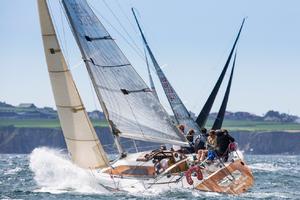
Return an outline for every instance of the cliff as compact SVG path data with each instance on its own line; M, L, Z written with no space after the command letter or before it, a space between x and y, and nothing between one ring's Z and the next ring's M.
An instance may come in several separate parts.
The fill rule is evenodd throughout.
M0 153L30 153L35 147L45 146L57 148L66 148L61 129L59 128L18 128L11 126L0 128ZM239 144L239 148L249 154L300 154L300 132L250 132L244 131L242 132L232 132L231 135L235 137L236 140ZM97 133L106 151L111 153L115 152L115 148L113 146L113 139L107 127L96 127ZM139 150L143 150L152 149L153 145L158 148L158 144L137 141L136 144ZM126 139L122 139L123 146L131 151L136 151L132 140Z
M13 126L8 126L6 127L0 127L0 153L8 153L6 154L14 153L21 154L25 153L30 153L34 148L44 146L56 148L65 149L66 145L63 137L62 130L59 128L17 128ZM116 153L116 149L114 145L114 141L113 137L110 132L108 127L95 127L98 136L106 152L112 153ZM146 150L151 149L154 147L158 148L160 146L154 143L139 141L135 141L135 144L131 139L121 138L122 145L127 151L132 152L136 151L135 145L136 145L139 150Z

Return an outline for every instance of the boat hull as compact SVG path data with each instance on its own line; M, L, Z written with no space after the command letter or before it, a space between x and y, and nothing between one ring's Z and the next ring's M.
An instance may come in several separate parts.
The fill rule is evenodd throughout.
M247 191L254 183L254 179L250 168L246 165L244 161L239 158L226 163L220 162L215 162L209 165L205 166L205 168L201 169L201 174L203 175L203 179L198 177L193 173L188 177L186 170L184 171L173 173L171 169L169 173L163 173L157 176L153 175L155 174L153 164L149 163L144 163L143 167L140 163L133 163L132 160L134 160L136 156L131 157L117 163L111 168L106 169L99 171L97 171L96 176L100 184L112 190L118 190L130 192L142 192L148 190L152 190L159 191L173 189L187 189L230 194L240 194ZM139 177L126 174L126 172L142 172ZM193 182L188 181L189 177ZM181 165L185 164L183 163L177 162ZM144 172L149 175L143 174Z
M254 178L250 169L242 160L235 160L235 161L231 163L227 166L217 171L208 177L196 186L196 189L203 191L208 191L213 192L233 194L240 194L246 191L251 187L252 187L254 182Z

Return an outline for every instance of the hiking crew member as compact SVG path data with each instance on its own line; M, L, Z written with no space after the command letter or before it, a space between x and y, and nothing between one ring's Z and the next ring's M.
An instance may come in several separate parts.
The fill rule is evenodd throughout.
M194 129L190 129L187 134L186 137L187 140L189 144L189 145L190 146L185 148L187 152L188 153L192 153L196 152L194 150L194 137L195 133Z
M195 153L196 153L201 149L205 149L205 144L207 140L208 135L207 133L207 129L205 128L201 128L201 134L200 134L196 137L194 147Z
M228 152L229 144L236 141L235 140L232 136L231 137L226 129L222 129L217 131L217 147L216 152L219 157L224 157L224 160L227 161L228 157Z
M209 135L207 139L206 145L206 149L202 149L198 151L198 160L202 162L203 160L204 162L205 157L208 155L209 151L213 153L217 146L217 139L216 132L214 130L210 130Z

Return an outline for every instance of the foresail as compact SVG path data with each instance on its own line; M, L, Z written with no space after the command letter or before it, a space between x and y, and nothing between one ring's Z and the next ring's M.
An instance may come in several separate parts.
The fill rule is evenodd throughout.
M225 93L220 109L212 127L213 130L221 129L223 122L225 114L228 101L231 87L233 76L235 66L236 58L236 52L235 54L233 64L230 76L227 87Z
M169 103L171 107L174 114L174 116L177 122L177 124L182 124L189 129L194 129L197 133L201 133L199 128L195 122L191 117L189 112L185 106L172 86L168 80L165 75L153 54L151 49L150 48L141 28L135 13L134 9L132 7L132 11L138 27L142 37L144 43L149 54L158 77L160 81Z
M38 5L39 15L46 59L53 92L58 113L61 125L68 150L74 163L81 167L90 169L106 167L108 166L108 160L104 151L99 141L95 131L88 117L70 72L68 68L61 50L51 18L46 0L38 0Z
M85 0L62 0L65 9L75 37L80 49L100 103L112 130L114 134L119 136L148 141L159 142L163 142L172 144L185 143L185 137L171 124L171 119L152 93L151 90L134 69L105 28L93 12Z
M245 19L244 18L242 24L240 28L237 36L234 43L227 60L221 73L211 93L201 111L196 120L197 123L200 128L204 127L208 118L210 112L216 97L227 70L235 48L237 44L239 38L245 21Z

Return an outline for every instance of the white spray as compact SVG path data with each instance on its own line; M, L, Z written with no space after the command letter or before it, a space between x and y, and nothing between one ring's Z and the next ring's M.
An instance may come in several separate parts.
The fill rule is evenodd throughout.
M72 191L73 192L91 194L102 194L106 192L106 190L98 184L92 174L87 170L78 167L72 163L66 154L59 150L43 147L34 149L30 156L30 168L34 173L34 178L40 188L36 191L40 192L61 193Z

